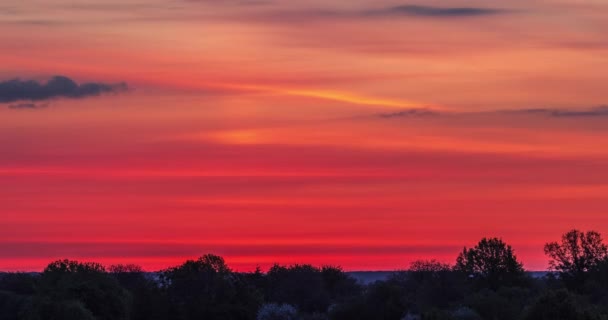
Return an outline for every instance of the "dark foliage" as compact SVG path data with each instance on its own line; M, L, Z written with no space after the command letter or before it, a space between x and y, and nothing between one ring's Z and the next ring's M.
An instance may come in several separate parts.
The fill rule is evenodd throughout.
M464 250L457 258L455 266L433 260L414 261L407 271L396 272L386 279L366 285L361 284L338 267L327 266L319 268L310 265L274 266L265 274L259 269L251 273L233 272L220 256L208 255L159 272L145 272L137 265L116 265L105 268L101 264L62 260L50 263L42 273L0 273L0 320L217 320L269 320L273 319L316 320L533 320L608 320L608 261L603 243L598 233L590 232L585 233L574 230L565 234L560 243L550 243L545 248L556 271L541 278L527 276L511 247L498 238L483 239L473 248Z
M407 309L407 304L405 288L396 279L389 279L389 280L376 282L368 286L362 295L344 303L333 306L330 310L329 315L330 319L341 320L352 319L356 320L387 319L401 319Z
M108 274L102 265L95 263L83 263L67 260L61 260L50 263L42 274L38 286L38 292L41 297L35 302L40 304L41 312L45 313L46 309L60 304L61 308L51 308L53 312L60 314L74 313L83 314L89 314L99 320L116 320L129 319L131 300L131 294L119 284L117 280Z
M168 299L166 293L159 285L158 281L154 278L152 274L144 272L142 268L136 265L114 265L109 268L110 274L126 289L132 294L131 319L136 320L165 320L169 318L169 308Z
M608 258L608 248L603 242L601 235L595 231L583 232L574 229L563 235L560 242L550 242L545 245L544 250L550 259L550 265L554 270L558 271L565 282L570 288L578 287L579 283L587 281L590 274L598 274L600 265Z
M341 269L336 267L326 266L320 269L309 265L295 265L287 267L278 265L274 265L268 272L266 276L266 296L268 301L293 305L305 313L325 313L331 304L344 301L358 294L360 289L355 280L347 276Z
M523 319L528 320L586 320L605 319L607 315L601 315L586 304L586 302L580 297L576 296L564 289L556 291L551 291L544 294L535 301L528 309L525 314Z
M254 319L256 312L262 301L262 297L255 287L249 285L243 276L232 272L221 257L208 254L196 260L189 260L180 266L166 270L161 273L162 284L167 293L170 306L170 319L182 320L191 319Z
M453 272L451 266L434 260L426 261L420 260L412 263L407 273L401 273L401 275L411 309L422 313L431 311L438 308L446 308L458 301L461 301L468 293L467 278L462 272Z
M502 239L496 238L484 238L473 248L468 249L465 247L457 259L455 269L456 271L461 272L474 279L483 287L488 286L493 289L497 289L500 285L516 285L525 281L525 274L522 263L518 261L510 245L507 245Z

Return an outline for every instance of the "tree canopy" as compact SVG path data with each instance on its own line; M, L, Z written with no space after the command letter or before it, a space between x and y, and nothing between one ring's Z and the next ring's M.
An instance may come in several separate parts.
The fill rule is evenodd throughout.
M549 264L553 269L572 276L576 276L595 269L598 265L608 257L608 247L604 244L600 233L593 231L584 232L574 229L563 235L560 242L550 242L546 244L544 248L545 254L550 257Z
M40 273L0 273L0 320L285 320L443 320L484 319L499 320L558 319L608 320L608 257L599 233L572 230L564 235L561 242L551 242L545 247L556 272L531 276L525 272L513 249L500 238L483 238L472 248L465 248L456 258L455 265L436 260L416 260L407 270L395 272L372 282L360 282L339 267L303 265L275 265L265 272L258 268L255 272L238 272L231 269L222 257L210 253L159 272L145 272L140 266L127 264L105 267L99 263L62 260L53 261Z
M523 264L517 259L511 246L506 244L501 238L482 238L475 247L468 249L465 247L456 260L455 270L466 273L468 275L486 280L494 287L501 282L511 282L515 281L524 275Z

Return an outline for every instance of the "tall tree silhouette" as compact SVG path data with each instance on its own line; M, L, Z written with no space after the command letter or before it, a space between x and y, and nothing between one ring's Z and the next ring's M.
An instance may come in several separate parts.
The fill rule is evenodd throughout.
M581 278L586 272L595 270L600 263L608 258L608 247L604 244L601 236L598 232L592 231L584 232L574 229L562 235L561 242L551 242L546 244L544 248L545 254L550 257L550 264L551 268L560 272L566 277Z
M474 248L467 249L466 246L458 257L455 266L455 270L467 273L467 274L486 281L491 287L495 288L500 285L511 285L520 280L524 277L524 271L522 263L518 261L511 246L506 244L502 239L496 238L482 238Z

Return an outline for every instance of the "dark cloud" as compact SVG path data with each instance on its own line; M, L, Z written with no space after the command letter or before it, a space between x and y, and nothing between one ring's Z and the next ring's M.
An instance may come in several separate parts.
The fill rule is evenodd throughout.
M400 118L413 118L429 116L451 116L468 117L497 115L528 116L536 116L562 118L567 118L586 117L590 118L595 117L608 117L608 105L584 109L558 109L544 108L522 109L500 110L492 110L476 112L447 112L428 109L410 109L389 113L376 114L375 116L383 119Z
M502 9L474 7L437 7L417 5L402 5L393 7L377 8L371 8L355 11L321 10L315 10L295 12L285 12L278 14L274 14L274 18L269 16L270 19L288 20L305 20L329 18L381 18L388 17L411 16L434 18L446 18L471 17L506 13L509 11Z
M128 89L127 84L125 83L110 84L93 82L78 84L70 78L63 76L55 76L45 83L43 83L33 80L24 80L16 79L0 82L0 103L9 103L23 101L42 101L57 98L71 98L76 99L96 96L107 93L115 93L124 91Z
M506 111L502 111L506 113L526 114L530 114L545 115L553 117L599 117L608 116L608 106L601 106L592 108L584 109L550 109L546 108L528 109Z
M368 11L367 14L372 15L379 15L383 16L392 15L403 15L429 17L464 17L488 15L503 13L505 12L505 10L499 9L482 8L474 7L437 7L417 5L402 5L384 9Z
M195 2L200 3L204 3L216 5L229 5L248 6L269 5L274 4L274 2L269 0L187 0L185 1L193 3Z
M382 118L388 118L409 117L418 117L431 116L435 116L439 115L439 113L435 111L433 111L429 109L406 109L408 110L397 111L399 112L385 113L379 114L378 116Z
M608 116L608 106L602 106L594 108L587 110L555 110L551 112L551 115L557 117L591 117L604 116Z
M48 107L48 104L46 103L39 104L37 103L20 103L16 104L12 104L8 106L11 109L39 109Z

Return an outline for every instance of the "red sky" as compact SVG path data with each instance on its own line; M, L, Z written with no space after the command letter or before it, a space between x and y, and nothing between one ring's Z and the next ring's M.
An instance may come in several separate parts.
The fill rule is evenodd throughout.
M546 269L542 246L572 228L608 233L608 114L606 88L608 78L608 4L602 0L426 1L414 2L358 0L313 1L167 0L133 1L24 0L0 7L0 214L0 270L41 270L51 259L70 258L107 264L132 262L154 271L206 253L221 254L237 271L278 263L338 264L349 270L389 270L406 268L412 260L422 258L453 262L463 246L472 246L483 236L498 236L512 245L528 270ZM78 83L109 84L126 82L130 90L98 94L33 96L31 89L15 99L13 89L2 91L11 80L44 82L60 74Z

